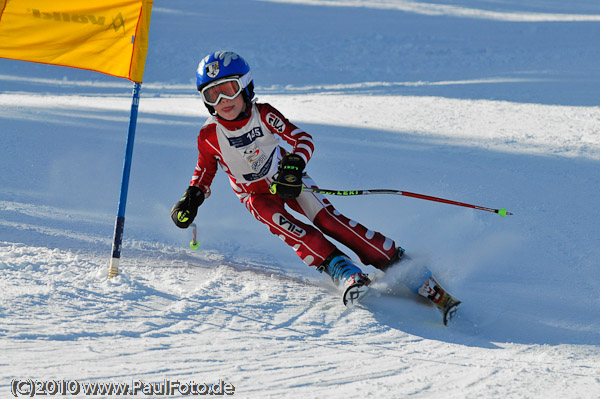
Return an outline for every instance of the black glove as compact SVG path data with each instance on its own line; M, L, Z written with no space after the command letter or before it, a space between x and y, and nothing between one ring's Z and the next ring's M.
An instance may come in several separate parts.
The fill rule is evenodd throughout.
M303 171L306 165L305 161L299 155L291 153L287 153L280 162L278 172L275 178L275 182L272 186L272 192L285 199L290 199L297 198L300 194L302 190L302 181Z
M189 186L185 192L181 200L174 205L171 211L171 218L176 225L181 228L187 228L192 223L196 216L198 208L204 201L204 193L198 186Z

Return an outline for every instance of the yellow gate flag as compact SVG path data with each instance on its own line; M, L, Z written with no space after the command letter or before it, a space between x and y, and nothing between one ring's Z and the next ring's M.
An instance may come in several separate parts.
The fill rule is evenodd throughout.
M91 70L141 83L143 76L148 44L152 0L0 0L0 57L5 58Z

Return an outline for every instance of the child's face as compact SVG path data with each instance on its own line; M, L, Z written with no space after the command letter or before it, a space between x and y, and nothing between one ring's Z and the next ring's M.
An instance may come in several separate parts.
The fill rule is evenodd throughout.
M220 117L226 120L233 120L237 118L245 109L245 102L241 93L231 100L224 98L222 98L218 104L214 106L215 110Z

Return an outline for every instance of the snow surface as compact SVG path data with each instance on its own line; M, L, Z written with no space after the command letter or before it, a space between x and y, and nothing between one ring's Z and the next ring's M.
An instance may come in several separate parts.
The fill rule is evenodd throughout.
M600 90L600 3L595 0L445 0L433 1L379 0L155 1L130 184L120 277L106 279L119 190L131 92L131 83L86 71L0 59L0 397L8 399L13 378L77 380L81 382L158 382L164 379L213 383L221 379L235 385L235 397L346 398L600 398L600 108L597 101ZM341 212L394 238L417 261L428 265L448 289L464 302L459 321L445 329L437 312L398 285L395 270L377 279L376 291L358 309L347 311L327 278L304 265L288 247L257 223L238 202L221 171L215 180L212 197L202 206L197 220L201 249L189 250L190 232L174 227L168 213L189 182L196 158L195 137L207 113L194 89L194 71L201 56L218 49L232 49L243 55L253 68L259 101L268 101L315 137L317 149L308 169L318 184L331 189L390 188L416 192L512 211L505 219L490 213L396 196L376 196L332 199Z

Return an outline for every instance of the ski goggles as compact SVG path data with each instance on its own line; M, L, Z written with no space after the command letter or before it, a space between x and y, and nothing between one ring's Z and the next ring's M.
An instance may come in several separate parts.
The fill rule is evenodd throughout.
M204 102L211 106L215 106L220 102L222 98L232 100L240 94L243 89L253 79L250 72L240 77L231 77L220 79L208 85L201 90L200 93Z

